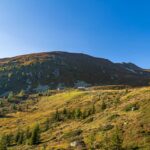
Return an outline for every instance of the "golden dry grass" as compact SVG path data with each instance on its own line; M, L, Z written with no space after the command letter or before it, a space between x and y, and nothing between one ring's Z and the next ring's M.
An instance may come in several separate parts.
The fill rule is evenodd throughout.
M34 106L30 107L30 111L26 112L19 112L7 115L11 117L1 118L0 121L0 133L12 133L18 129L26 128L28 126L33 126L37 122L42 123L58 109L61 110L65 108L72 110L80 107L82 111L89 108L94 104L96 108L96 113L90 117L94 118L91 122L86 122L86 120L69 120L59 123L55 128L51 129L46 132L42 133L41 138L42 142L40 145L33 147L23 146L12 148L10 149L39 149L44 144L46 144L48 148L46 149L51 149L51 147L68 149L67 148L70 142L68 139L62 138L64 134L79 129L83 131L82 135L87 142L89 136L94 132L96 132L96 139L98 142L102 142L104 132L100 130L104 125L110 124L115 126L117 125L121 125L124 131L124 146L136 144L144 146L144 142L147 143L148 137L146 137L141 133L144 129L145 134L146 133L150 132L150 87L146 87L142 88L135 88L127 90L125 89L116 90L108 89L90 89L86 91L70 90L50 96L46 96L40 97L38 102ZM128 112L123 109L127 106L132 104L136 102L139 106L139 110L135 111L130 111ZM100 111L100 105L102 101L106 102L108 106L106 110ZM118 118L110 119L113 114L118 114ZM111 133L111 129L107 134ZM143 128L140 128L142 124Z

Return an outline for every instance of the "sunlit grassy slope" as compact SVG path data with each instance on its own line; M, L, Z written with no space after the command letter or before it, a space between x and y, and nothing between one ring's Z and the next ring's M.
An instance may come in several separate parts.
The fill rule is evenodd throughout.
M84 91L82 91L72 89L60 92L56 94L52 94L51 96L40 96L36 102L28 107L27 111L23 112L19 112L7 115L5 118L0 118L0 133L14 133L18 128L22 129L26 129L28 126L31 127L37 122L39 123L42 128L46 119L51 117L55 112L56 110L61 111L65 108L71 111L80 108L82 111L90 109L95 105L95 113L84 119L78 119L61 121L54 124L51 124L49 130L41 133L41 143L36 146L29 146L25 145L19 146L13 146L8 149L12 150L31 149L39 150L46 146L46 150L54 149L69 149L70 142L77 139L82 138L89 148L91 143L92 143L91 138L94 138L94 142L100 144L104 142L104 137L108 134L108 138L114 130L116 126L122 127L123 133L123 144L124 148L128 149L131 147L139 147L139 149L149 149L150 137L150 87L143 88L113 89L92 88ZM80 129L83 132L79 135L70 134ZM101 109L102 102L106 104L106 109ZM28 103L32 100L30 100L25 103Z

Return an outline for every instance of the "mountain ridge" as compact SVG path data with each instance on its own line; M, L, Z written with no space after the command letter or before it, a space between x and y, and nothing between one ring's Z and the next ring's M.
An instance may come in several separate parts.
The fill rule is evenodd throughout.
M0 94L10 91L18 92L20 90L32 91L41 86L46 86L52 89L59 86L68 87L74 87L76 83L79 83L78 86L80 85L84 86L88 84L89 85L116 85L121 84L138 86L144 85L148 85L150 80L150 72L147 71L131 63L114 63L108 59L100 58L81 53L74 53L58 51L53 51L54 52L31 53L33 54L22 55L9 58L0 59Z
M96 59L101 59L109 61L115 64L126 65L130 64L128 65L133 65L141 69L148 71L150 70L148 67L148 69L141 67L140 67L134 63L132 62L114 62L106 58L99 57L93 56L89 54L83 53L74 52L62 51L49 51L51 52L46 51L48 52L31 53L18 55L10 57L8 57L0 58L0 63L3 61L7 61L7 60L20 58L24 57L33 56L37 56L52 54L52 53L57 54L57 53L60 54L71 54L84 55L95 58Z

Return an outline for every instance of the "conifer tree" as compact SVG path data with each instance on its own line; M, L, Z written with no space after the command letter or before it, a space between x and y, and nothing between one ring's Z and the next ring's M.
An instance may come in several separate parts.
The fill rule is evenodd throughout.
M20 130L18 129L15 135L15 138L14 138L16 145L18 143L20 135Z
M45 130L46 132L49 128L50 124L50 121L48 117L45 122Z
M102 100L101 106L101 110L105 110L107 107L106 103L103 101Z
M94 114L95 114L96 111L95 106L94 104L93 104L91 113Z
M39 124L36 124L32 131L31 139L30 143L32 144L30 145L35 145L39 144L40 140L40 131Z
M30 140L31 136L30 128L28 126L27 129L25 131L25 140L26 144L30 144Z
M7 145L11 145L13 141L13 135L11 134L7 134L6 137Z
M87 111L85 109L82 114L82 119L85 119L87 116Z
M123 139L122 136L123 138L122 134L121 129L120 131L118 127L116 127L115 131L112 137L112 150L122 150L123 148L122 147Z
M68 110L67 109L67 114L66 115L67 119L71 119L72 117L72 112Z
M60 121L60 114L58 110L59 109L57 109L54 116L54 120L56 121Z
M24 140L24 134L22 130L19 134L19 137L17 143L18 145L23 144Z
M0 139L0 150L7 150L7 140L5 135L3 135Z
M12 110L17 110L16 104L13 104L12 106Z
M91 115L92 113L91 114L91 109L88 109L87 113L87 117Z
M27 139L29 139L31 136L30 128L28 127L27 126L26 133L25 134Z
M67 110L68 109L64 108L63 113L65 115L67 115Z
M14 93L11 91L8 96L8 101L11 101L13 99Z
M75 110L72 110L71 113L71 119L75 119Z
M104 133L106 134L102 137L104 137L102 145L103 150L112 150L112 148L110 142L110 138L108 137L108 133Z
M19 129L18 130L15 136L15 143L18 145L23 144L24 140L24 132Z
M75 110L75 119L79 119L81 117L82 113L80 109L79 108Z
M1 99L0 103L0 107L1 107L5 106L3 105L3 101Z

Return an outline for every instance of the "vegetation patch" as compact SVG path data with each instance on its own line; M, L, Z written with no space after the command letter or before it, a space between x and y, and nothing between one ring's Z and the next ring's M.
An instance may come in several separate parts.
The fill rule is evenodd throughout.
M124 107L124 111L128 112L129 111L135 111L140 109L140 107L138 103L132 103L134 104L129 104Z

